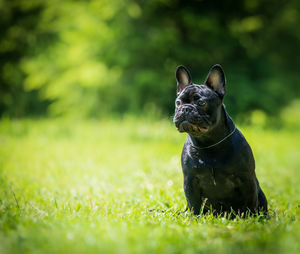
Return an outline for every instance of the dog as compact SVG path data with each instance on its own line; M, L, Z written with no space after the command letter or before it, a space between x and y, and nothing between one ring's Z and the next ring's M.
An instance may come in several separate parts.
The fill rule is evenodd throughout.
M193 83L189 71L183 66L178 66L176 70L177 90L177 97L175 101L175 113L173 121L179 132L185 132L188 134L181 155L181 162L184 179L184 190L187 202L187 206L193 214L197 215L209 212L220 214L227 214L231 213L238 214L267 213L268 209L267 200L260 186L255 173L255 162L252 151L244 136L236 127L233 121L226 111L223 103L223 99L225 95L225 85L226 81L224 72L221 66L217 64L212 67L209 72L204 84L199 85Z

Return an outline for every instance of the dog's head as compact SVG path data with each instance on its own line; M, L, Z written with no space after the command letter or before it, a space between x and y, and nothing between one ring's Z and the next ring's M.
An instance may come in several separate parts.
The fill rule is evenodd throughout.
M210 70L205 82L206 83L200 85L192 83L191 77L188 70L183 66L178 66L176 71L177 89L177 97L175 101L175 115L173 121L175 125L180 132L187 132L192 136L199 137L212 131L219 122L221 118L222 107L222 103L225 92L225 75L221 66L219 65L214 65Z

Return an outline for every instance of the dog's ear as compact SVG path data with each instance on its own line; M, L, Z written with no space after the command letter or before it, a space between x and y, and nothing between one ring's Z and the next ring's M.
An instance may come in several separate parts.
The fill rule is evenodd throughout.
M221 66L222 65L216 64L210 70L205 82L205 86L206 85L216 92L219 95L221 99L224 97L226 91L225 90L225 85L226 81L224 72Z
M177 95L187 86L192 84L191 75L190 75L188 70L183 66L181 65L182 66L178 66L176 70L177 89Z

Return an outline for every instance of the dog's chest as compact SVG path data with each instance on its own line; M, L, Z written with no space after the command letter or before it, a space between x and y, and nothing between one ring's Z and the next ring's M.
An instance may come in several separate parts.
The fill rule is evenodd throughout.
M198 158L193 158L191 162L189 163L191 168L190 168L188 173L193 179L193 184L195 189L199 189L205 196L209 197L223 198L230 195L238 189L241 184L241 180L234 171L232 167L231 168L230 158L225 159L209 158Z

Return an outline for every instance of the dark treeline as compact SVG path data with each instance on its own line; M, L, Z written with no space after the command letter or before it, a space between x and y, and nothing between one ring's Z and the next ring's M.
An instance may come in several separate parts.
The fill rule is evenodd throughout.
M160 112L166 115L171 115L174 109L175 87L174 72L177 65L183 64L189 68L196 83L202 83L211 65L218 63L222 65L227 75L227 92L225 102L229 111L235 115L245 115L254 110L261 110L270 115L275 115L299 95L300 37L299 29L300 19L300 2L296 0L288 1L284 0L202 1L189 1L157 0L150 1L134 0L123 1L111 0L70 1L18 0L3 0L0 5L0 116L20 117L38 115L54 115L75 114L83 116L98 116L109 113L117 114L130 113L142 114L148 111Z

